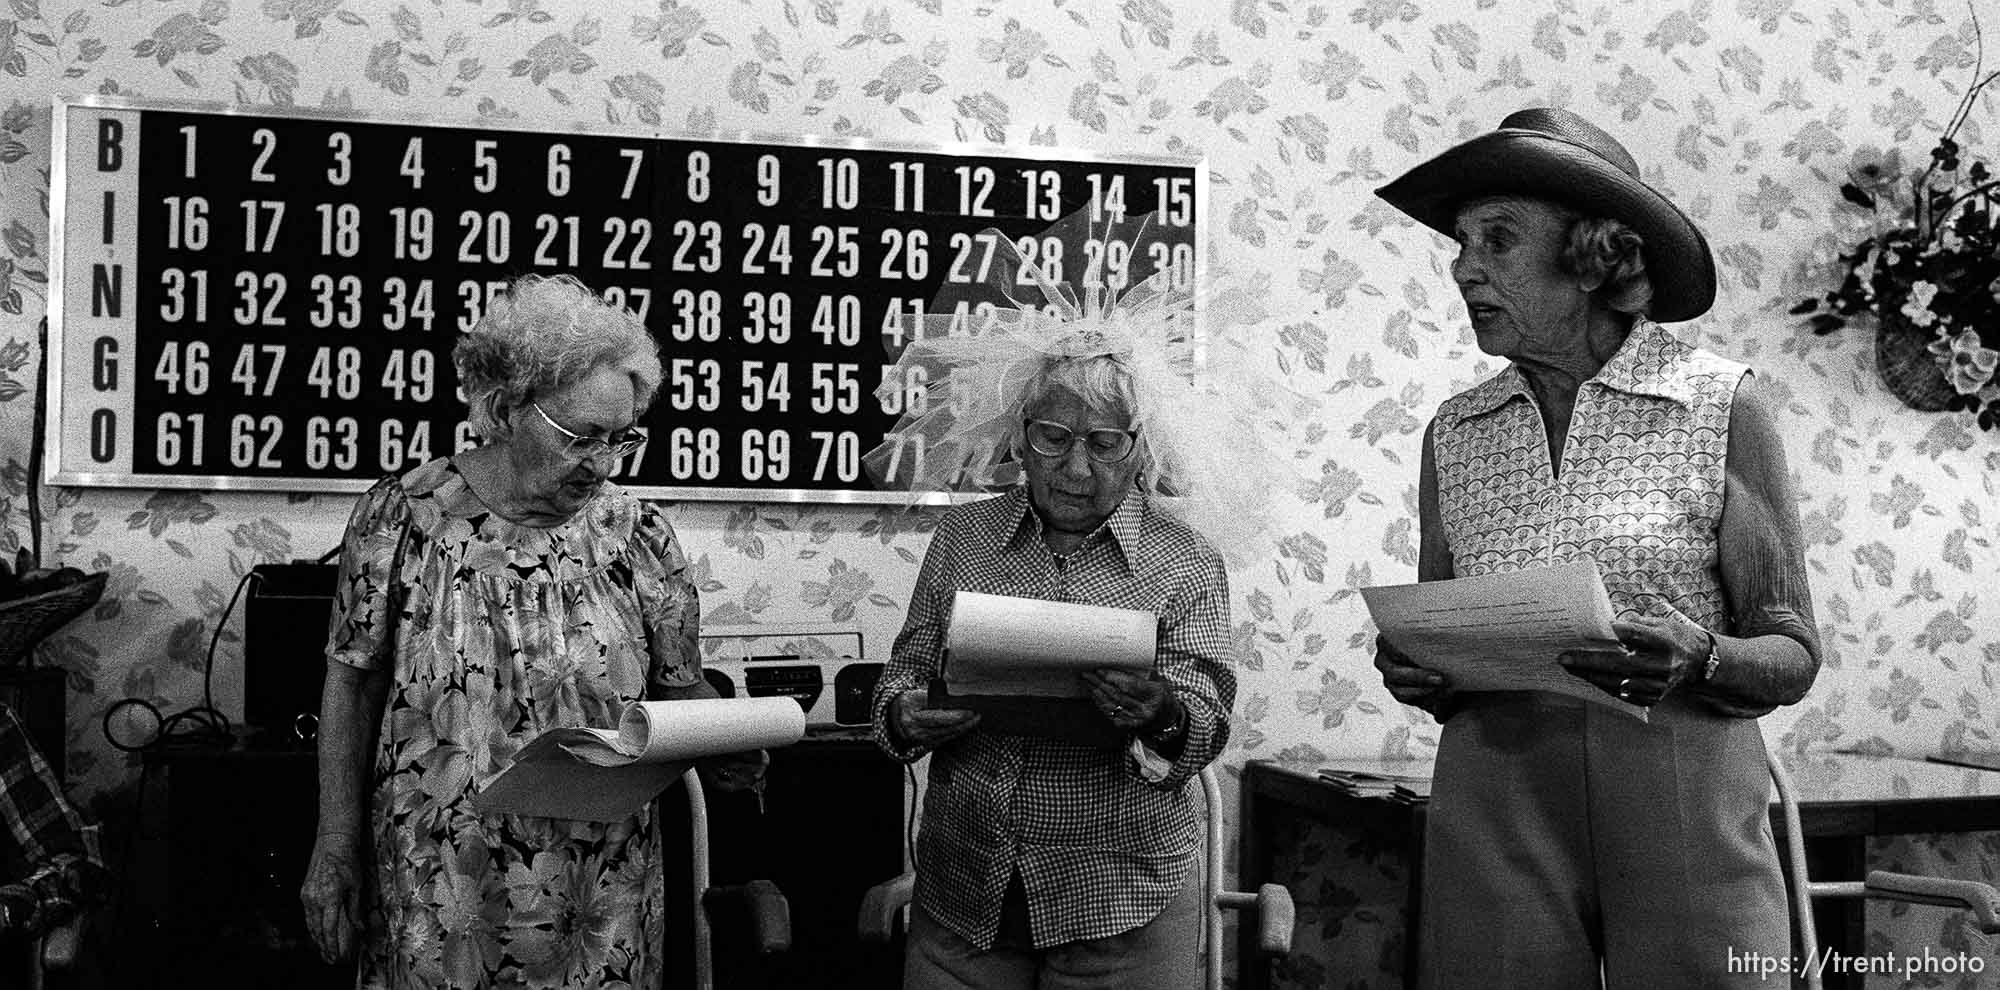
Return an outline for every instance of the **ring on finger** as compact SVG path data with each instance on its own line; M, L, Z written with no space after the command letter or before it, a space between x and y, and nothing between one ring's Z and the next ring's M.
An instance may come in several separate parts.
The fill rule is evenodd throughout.
M1622 700L1629 700L1631 696L1630 687L1632 678L1626 677L1621 679L1618 685L1617 692L1618 697Z

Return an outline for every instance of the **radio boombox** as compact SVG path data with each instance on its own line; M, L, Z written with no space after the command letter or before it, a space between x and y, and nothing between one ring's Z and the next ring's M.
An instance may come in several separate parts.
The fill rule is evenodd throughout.
M884 665L878 662L863 662L862 634L857 624L760 624L704 628L700 639L704 675L722 697L794 697L805 710L808 728L850 728L868 725L873 692Z

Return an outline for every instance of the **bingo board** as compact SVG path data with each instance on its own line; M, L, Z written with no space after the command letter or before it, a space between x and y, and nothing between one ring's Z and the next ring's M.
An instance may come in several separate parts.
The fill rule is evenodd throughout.
M1163 270L1193 282L1207 173L1201 161L972 146L902 146L860 139L675 136L649 130L532 127L517 120L452 123L101 98L55 100L46 480L56 485L348 492L472 443L451 363L451 346L510 280L526 273L569 274L641 316L662 346L663 385L641 425L651 438L613 477L645 498L900 503L893 479L871 481L860 461L906 408L926 401L921 379L879 388L942 290L975 282L1003 236L1031 261L1127 283ZM1063 245L1037 237L1057 220L1084 212L1114 220L1151 213L1143 241Z

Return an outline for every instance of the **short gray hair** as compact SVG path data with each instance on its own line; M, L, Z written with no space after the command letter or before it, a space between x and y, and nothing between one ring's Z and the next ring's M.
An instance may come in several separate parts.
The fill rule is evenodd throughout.
M1583 217L1572 222L1561 258L1562 267L1571 274L1599 279L1597 293L1612 311L1643 316L1648 314L1654 290L1643 257L1644 237L1622 221L1601 217Z
M484 399L492 396L511 408L521 406L536 395L558 390L580 379L602 364L628 368L633 375L636 411L642 413L652 404L662 377L657 341L636 315L599 297L575 277L526 275L516 280L454 348L453 357L474 432L483 439L493 439L498 428Z
M1059 391L1072 393L1090 409L1123 416L1129 425L1139 423L1143 411L1138 408L1132 373L1125 363L1115 355L1096 355L1085 357L1057 357L1046 360L1024 389L1020 411L1009 427L1008 446L1018 460L1024 460L1026 452L1024 431L1026 418ZM1141 471L1150 471L1152 458L1142 431L1135 456L1141 458Z

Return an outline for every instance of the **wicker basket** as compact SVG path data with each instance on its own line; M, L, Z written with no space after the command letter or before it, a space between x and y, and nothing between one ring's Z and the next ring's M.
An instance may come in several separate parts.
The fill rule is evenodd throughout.
M1956 393L1928 349L1928 336L1899 319L1883 318L1876 332L1876 364L1879 377L1892 394L1910 408L1927 412L1943 411Z
M27 659L41 640L95 604L101 598L107 579L107 573L97 572L74 584L21 598L0 602L0 666L14 666Z

